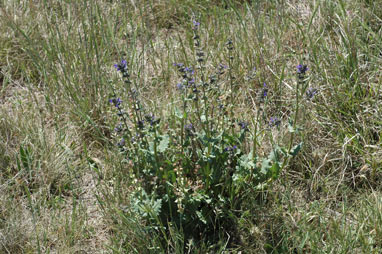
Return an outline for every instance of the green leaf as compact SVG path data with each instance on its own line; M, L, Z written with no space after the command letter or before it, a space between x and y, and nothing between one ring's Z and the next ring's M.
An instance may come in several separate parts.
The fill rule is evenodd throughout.
M281 168L279 163L277 162L275 162L270 169L272 177L272 179L277 179L279 175L280 171Z
M292 120L290 118L288 125L288 129L290 133L297 133L303 130L303 128L302 127L297 125L295 127Z
M302 142L298 144L299 145L294 146L290 152L290 155L295 156L298 154L302 147L303 142L302 144Z
M287 156L287 149L283 148L285 147L280 147L280 152L285 156Z
M163 153L168 147L169 143L169 136L165 135L166 136L162 136L162 139L158 147L159 152Z
M202 223L207 224L207 222L205 218L202 213L203 212L197 211L196 212L196 213L201 222L204 222Z
M134 203L132 208L138 212L144 217L148 217L154 219L158 217L160 215L162 203L162 199L157 199L154 194L148 194L143 190L141 190L136 193L138 198L134 200Z
M185 113L183 113L177 108L175 108L175 116L180 119L183 119L185 115Z
M280 156L279 152L281 149L280 147L276 146L269 155L268 158L263 160L260 172L266 175L270 173L272 178L274 179L278 177L280 169L281 169L280 164Z
M243 154L239 159L238 164L236 167L237 171L241 174L245 172L249 172L255 167L255 163L252 159L252 155L251 154L247 155Z
M32 170L31 169L31 158L30 153L27 147L25 150L21 145L19 151L20 153L20 159L24 168L28 171Z
M275 149L273 149L268 158L273 162L278 162L279 160L279 155L276 147Z
M295 131L293 124L293 122L290 118L288 125L288 129L290 133L294 133Z
M260 173L264 174L265 176L269 171L269 170L271 167L271 160L269 159L264 159L262 163Z
M156 199L158 200L152 200L149 207L152 209L152 212L155 217L159 216L161 210L162 200L160 199Z

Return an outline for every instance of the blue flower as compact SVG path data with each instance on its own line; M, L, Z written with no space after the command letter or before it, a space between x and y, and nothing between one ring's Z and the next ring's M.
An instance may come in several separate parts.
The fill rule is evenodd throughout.
M308 69L307 65L305 65L299 64L297 67L297 73L300 74L305 74Z
M227 40L226 45L228 50L233 50L234 49L233 44L233 43L232 39L228 39L228 42Z
M261 92L260 97L261 101L265 99L267 97L268 93L268 89L266 83L264 82L262 91Z
M307 99L312 99L314 96L318 91L317 89L313 88L309 88L306 92Z
M187 124L184 126L185 130L190 131L194 129L193 124L191 123L189 124Z
M176 86L178 90L183 90L184 89L184 85L182 83L178 83Z
M184 75L185 75L185 73L191 68L185 67L183 63L175 63L173 64L176 68L177 66L178 71Z
M276 117L271 117L269 122L269 126L271 127L275 126L279 126L281 122L280 119L279 119Z
M117 145L120 147L126 146L125 145L125 140L123 137Z
M239 122L238 124L242 130L248 130L248 123L243 121Z
M187 135L192 136L194 135L194 131L195 131L194 127L192 123L188 124L187 123L184 127L185 130Z
M173 66L179 67L183 67L183 63L173 63Z
M231 147L228 147L224 148L224 151L227 152L232 152L237 149L237 146L235 145Z
M223 64L219 64L219 69L227 69L228 67L228 66Z
M227 70L228 66L220 63L218 67L217 68L217 74L220 75L224 74L226 68Z
M117 70L118 71L123 71L127 69L127 61L125 60L121 60L121 62L117 64L114 64L114 66Z
M122 123L119 123L114 129L115 132L121 132L122 130Z
M195 30L199 28L200 24L201 23L194 20L193 21L193 29Z
M150 123L151 126L153 126L157 124L159 124L160 120L160 118L157 119L153 114L146 114L145 117L146 121Z
M117 108L119 108L122 102L123 101L119 98L111 98L113 99L109 99L109 102L113 104L115 104L113 105Z
M137 122L138 128L139 129L143 129L144 127L144 120L140 120Z

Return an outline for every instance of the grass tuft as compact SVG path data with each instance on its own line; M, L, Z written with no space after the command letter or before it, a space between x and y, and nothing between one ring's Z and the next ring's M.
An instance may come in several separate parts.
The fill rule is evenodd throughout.
M256 1L225 0L149 1L43 1L7 0L0 3L0 140L0 253L311 253L378 253L382 251L380 182L382 165L382 85L381 65L382 61L382 0ZM127 59L130 85L123 80L112 65ZM117 97L126 113L122 132L116 132L120 120ZM195 71L193 75L175 63L181 63ZM142 136L139 142L131 140L136 133ZM132 110L139 104L140 111Z

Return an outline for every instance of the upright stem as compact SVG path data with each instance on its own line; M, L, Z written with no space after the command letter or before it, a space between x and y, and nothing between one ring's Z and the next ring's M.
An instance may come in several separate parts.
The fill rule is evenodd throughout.
M299 101L300 97L299 94L300 90L299 88L301 84L303 84L304 80L303 82L304 75L300 73L298 75L298 79L296 87L296 106L295 113L293 121L293 130L291 134L289 146L287 153L289 155L293 145L296 129L298 116L299 112ZM281 170L284 168L289 160L290 157L288 156L283 162L282 167L281 165Z
M253 149L252 160L254 160L256 156L257 146L257 132L258 128L259 116L260 116L259 111L257 111L255 124L255 128L253 136Z
M233 111L234 99L233 91L234 85L233 81L232 68L232 58L233 60L232 52L233 48L230 48L233 46L231 45L230 44L228 49L229 51L229 69L230 87L230 91L231 89L230 96L230 120L233 121L234 115ZM231 123L231 129L232 135L234 134L233 123ZM232 42L231 43L232 45Z
M129 140L131 140L132 136L129 128L127 122L127 120L121 107L118 106L117 109L120 116L122 120L128 135ZM117 97L116 92L114 88L115 87L112 87L113 95L114 99L115 98ZM130 147L131 143L129 142L128 142Z
M291 135L291 138L289 146L288 153L289 153L292 147L294 139L296 128L298 116L299 110L299 98L300 100L299 93L299 88L302 82L301 80L302 78L300 74L299 73L298 81L296 87L296 109L293 124L293 130L294 130Z

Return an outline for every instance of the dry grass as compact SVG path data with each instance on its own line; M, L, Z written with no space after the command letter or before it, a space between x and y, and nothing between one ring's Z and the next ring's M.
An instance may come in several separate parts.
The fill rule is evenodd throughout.
M107 101L111 94L111 84L119 84L112 65L123 57L130 59L134 79L142 94L146 108L152 108L164 118L179 100L175 86L178 79L173 62L190 63L192 38L190 20L194 17L200 19L202 40L207 57L206 66L211 70L226 59L224 44L229 37L235 42L235 62L237 115L254 125L254 117L259 111L256 101L259 90L265 81L270 89L270 103L264 110L264 126L268 117L276 115L282 119L280 130L262 131L265 140L270 137L281 143L289 139L287 119L293 115L296 82L295 66L303 62L309 65L309 86L319 90L313 100L302 102L299 121L304 129L296 141L304 141L304 149L293 159L277 181L260 196L254 194L253 205L239 220L237 236L238 244L226 253L355 253L379 253L382 249L381 217L382 211L380 180L382 165L382 103L381 47L382 1L331 1L327 0L305 1L256 1L251 4L215 4L210 1L108 1L80 2L7 0L0 4L0 105L0 253L125 253L130 245L142 249L155 244L155 239L143 239L141 219L127 213L122 216L121 207L128 204L128 195L135 182L112 145L113 116ZM244 78L256 66L256 78L248 82ZM260 152L266 154L273 143L265 143ZM124 228L124 223L131 223L131 227ZM117 90L124 96L123 87Z

